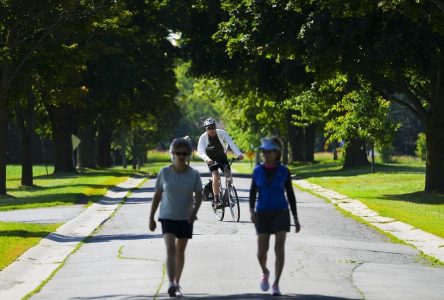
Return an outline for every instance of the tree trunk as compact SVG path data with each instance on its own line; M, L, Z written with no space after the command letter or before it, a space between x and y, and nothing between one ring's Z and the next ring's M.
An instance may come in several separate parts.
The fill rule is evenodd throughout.
M283 144L282 155L281 159L283 164L287 165L289 162L288 156L289 152L288 142L286 139L282 139Z
M24 186L33 186L33 145L35 126L35 96L31 89L26 100L26 107L20 106L20 101L16 100L16 117L18 126L20 130L21 143L22 151L22 169L21 184Z
M73 158L72 140L71 136L73 132L73 108L65 104L61 104L58 107L52 106L48 108L52 129L54 153L54 173L67 172L75 172L75 168Z
M357 138L353 138L349 143L346 148L345 151L345 155L344 168L354 167L361 166L368 166L369 164L367 157L366 149L365 144L362 140Z
M425 191L430 192L435 191L444 193L444 145L443 141L444 125L444 73L438 70L436 81L432 83L435 87L432 96L432 112L426 123L426 139L427 151L426 168Z
M95 132L94 127L92 123L82 124L78 131L79 137L81 141L78 147L78 159L77 168L95 168Z
M304 154L303 161L308 162L313 162L314 160L314 149L315 137L316 125L312 124L304 129Z
M6 105L4 97L2 94L3 91L0 91L0 195L6 195L6 152L7 120L7 116Z
M289 125L288 129L289 131L288 133L290 146L292 161L303 161L304 159L304 147L303 149L304 139L303 128L292 125Z
M111 151L112 131L108 128L102 127L98 129L97 146L97 156L96 160L99 167L106 168L111 167Z
M1 66L0 83L0 195L6 195L6 164L7 132L8 118L6 98L7 98L8 82L8 70L7 66L3 65Z

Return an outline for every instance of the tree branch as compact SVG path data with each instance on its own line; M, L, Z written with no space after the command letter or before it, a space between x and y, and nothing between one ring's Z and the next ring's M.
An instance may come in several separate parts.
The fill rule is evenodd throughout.
M439 0L431 0L431 2L437 6L442 13L444 13L444 2L443 2Z
M387 99L391 101L407 108L412 112L425 124L429 117L429 113L422 113L416 109L415 108L411 103L404 101L406 100L402 99L407 96L403 95L404 97L402 98L401 98L397 95L389 91L384 89L380 90L380 91Z

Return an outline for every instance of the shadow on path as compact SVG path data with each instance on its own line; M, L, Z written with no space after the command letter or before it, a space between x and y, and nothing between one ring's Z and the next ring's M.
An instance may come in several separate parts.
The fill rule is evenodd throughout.
M224 300L233 299L240 300L245 299L249 300L274 299L291 299L324 300L336 300L345 299L342 297L336 297L320 295L303 295L293 294L283 295L279 297L274 297L268 294L252 294L247 293L245 294L237 294L221 296L218 296L206 294L196 294L180 297L180 299L201 299ZM125 299L129 300L144 299L153 299L155 295L128 295L116 294L114 295L107 295L92 297L76 297L71 299L85 300L88 299L90 300L97 299ZM155 298L167 298L166 295L161 295Z

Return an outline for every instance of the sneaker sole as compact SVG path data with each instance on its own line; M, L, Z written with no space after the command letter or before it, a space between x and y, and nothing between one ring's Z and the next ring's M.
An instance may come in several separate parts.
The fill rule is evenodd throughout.
M168 293L170 297L176 297L176 287L174 286L170 286L168 289Z

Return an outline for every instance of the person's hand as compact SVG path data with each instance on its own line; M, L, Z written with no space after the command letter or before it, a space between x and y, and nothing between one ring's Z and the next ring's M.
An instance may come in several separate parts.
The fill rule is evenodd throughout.
M214 162L213 160L209 160L208 162L207 160L207 165L210 166L211 166L215 163Z
M301 226L298 220L297 216L294 217L295 228L295 232L298 233L300 231L301 227Z
M150 218L149 223L149 227L150 231L154 231L156 228L156 223L154 219L155 218Z
M251 212L250 219L251 217L251 221L254 225L256 223L257 217L257 213L255 212Z
M195 213L192 213L190 217L188 218L188 222L189 224L193 224L196 219L197 221L197 217Z
M238 160L243 160L244 158L244 156L243 155L239 155L238 158Z

